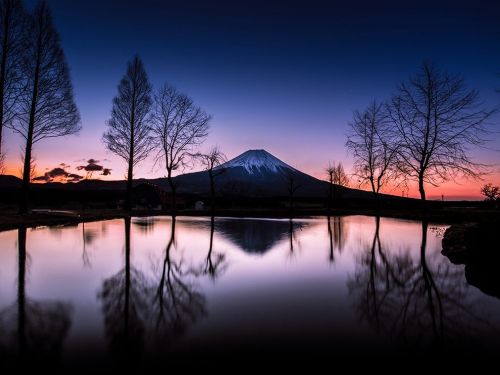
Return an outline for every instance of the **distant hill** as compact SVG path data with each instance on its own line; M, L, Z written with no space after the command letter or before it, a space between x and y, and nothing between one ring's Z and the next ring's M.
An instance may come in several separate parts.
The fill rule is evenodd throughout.
M330 187L328 182L317 179L290 166L265 150L249 150L214 169L217 174L215 181L217 191L220 193L246 197L283 197L289 195L288 188L290 179L296 188L295 194L297 198L326 198ZM101 191L125 190L127 183L123 180L116 181L96 180L84 180L79 182L66 184L56 183L37 184L37 189L64 189L70 191L93 191L97 190ZM175 181L178 187L178 193L209 195L209 176L207 171L202 171L175 176ZM373 193L362 190L343 187L339 187L341 197L349 199L373 199ZM134 186L144 183L152 183L166 191L170 191L167 179L162 177L155 179L138 179L133 182ZM18 177L5 175L0 177L0 188L16 188L21 186L21 181ZM386 199L401 199L400 197L389 195L380 195Z
M15 176L9 175L0 175L0 187L3 188L17 188L21 187L22 183L21 179Z

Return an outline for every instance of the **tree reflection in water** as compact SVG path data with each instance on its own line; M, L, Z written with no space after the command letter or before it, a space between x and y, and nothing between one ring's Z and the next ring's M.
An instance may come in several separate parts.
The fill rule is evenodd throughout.
M153 282L152 291L152 324L154 325L152 331L153 343L156 348L166 348L175 339L182 335L190 325L194 323L201 317L206 314L206 310L205 306L206 302L205 297L197 289L197 285L189 279L192 277L197 277L197 273L191 268L186 267L182 260L174 260L172 256L172 249L175 242L175 234L176 220L173 216L172 221L170 238L166 247L162 267L156 273L157 282Z
M343 217L338 216L334 217L327 216L327 225L329 241L329 260L332 264L335 260L334 250L337 250L340 254L345 246L348 236L348 232L346 224ZM332 220L333 222L333 230L332 227Z
M124 358L128 362L136 360L141 356L144 344L149 302L147 298L148 287L145 275L140 271L131 265L130 231L131 223L130 218L124 218L125 234L125 250L124 254L125 262L124 268L113 276L105 280L98 296L102 303L102 309L104 317L105 333L108 339L112 354L120 359Z
M213 242L215 227L215 218L213 215L211 218L209 248L204 266L202 270L202 273L209 276L213 281L223 273L227 268L226 257L224 253L216 252L213 251Z
M463 282L463 270L450 264L439 252L427 254L427 241L428 223L422 222L420 251L417 259L412 258L409 251L397 253L386 248L380 238L380 220L377 216L375 224L375 231L372 242L358 259L355 274L348 279L348 291L353 297L360 318L376 329L379 334L396 341L418 346L429 344L439 346L445 342L457 344L463 340L465 335L479 335L486 330L496 329L481 317L473 300L467 297L467 284Z
M8 359L17 358L20 367L32 367L40 364L55 365L60 357L64 341L71 325L72 305L58 301L36 301L26 296L26 289L27 269L29 269L30 259L26 249L26 227L18 229L18 255L17 302L0 312L0 325L1 339L7 348Z
M189 279L199 276L199 272L187 267L182 260L174 260L172 256L172 250L175 244L175 235L176 219L172 218L170 237L166 247L164 257L159 264L153 263L153 276L149 278L145 276L143 272L131 265L130 232L131 223L130 218L125 218L125 267L115 275L104 281L102 289L97 297L101 300L105 323L105 329L112 353L118 359L126 359L121 365L138 364L146 346L151 354L168 350L169 344L182 335L190 326L206 313L205 298L197 289L197 285Z

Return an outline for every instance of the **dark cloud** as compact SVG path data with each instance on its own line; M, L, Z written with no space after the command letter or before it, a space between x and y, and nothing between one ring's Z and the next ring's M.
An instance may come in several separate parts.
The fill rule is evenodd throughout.
M87 160L87 165L81 165L76 167L77 170L83 170L87 172L87 174L86 178L91 178L93 173L96 172L101 172L100 175L106 176L111 174L111 169L107 168L106 169L103 165L99 164L99 160L98 160L91 158Z
M76 182L82 179L83 177L79 175L70 173L65 170L65 168L57 167L50 170L43 175L42 176L38 176L33 179L34 181L43 182L52 182L57 179L58 181L65 182ZM63 163L59 164L64 165L66 169L68 167Z
M46 175L41 175L43 176L38 176L34 178L33 177L33 181L45 182L49 182L50 180L50 178Z
M54 178L63 176L67 176L68 172L67 172L62 168L57 167L45 173L51 178Z
M83 177L79 175L75 174L71 174L71 173L67 175L68 180L66 181L71 182L77 182L84 178Z

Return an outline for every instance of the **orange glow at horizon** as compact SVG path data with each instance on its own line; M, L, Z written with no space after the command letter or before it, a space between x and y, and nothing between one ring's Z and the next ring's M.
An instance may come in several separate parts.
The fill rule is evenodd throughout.
M500 185L500 172L496 172L489 175L482 180L465 180L454 182L449 181L437 186L426 185L426 190L427 198L433 200L462 200L480 200L484 199L480 192L480 188L485 184L491 182L495 185ZM384 193L400 196L404 195L413 198L420 198L416 184L410 186L409 190L404 192L400 189L394 189L388 188L384 190ZM21 163L16 164L11 163L6 165L5 170L5 175L13 175L22 179L21 170ZM162 171L158 171L154 174L140 175L150 168L139 166L136 170L136 178L154 178L163 177ZM95 175L92 179L97 180L120 180L125 174L120 172L119 166L112 175L108 176ZM37 163L36 174L38 176L42 175L47 171L58 166L58 164L43 164ZM302 171L311 175L323 181L324 177L321 171L304 168ZM85 175L76 170L75 166L71 166L68 171L82 175L84 180ZM351 184L350 187L365 190L370 190L365 186L360 187L355 184ZM200 167L192 170L186 170L185 173L199 171ZM56 177L52 182L65 182ZM35 182L39 184L45 182Z

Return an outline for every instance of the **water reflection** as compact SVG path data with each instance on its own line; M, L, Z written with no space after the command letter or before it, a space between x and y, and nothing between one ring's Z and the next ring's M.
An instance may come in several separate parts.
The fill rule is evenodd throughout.
M210 230L209 249L206 258L204 266L202 268L202 273L209 276L213 281L224 273L228 266L226 256L224 253L214 251L213 246L214 241L215 223L215 218L216 217L212 216L210 222Z
M72 308L70 304L57 301L39 301L29 298L26 293L27 273L30 263L30 259L26 247L26 228L22 227L18 231L17 246L18 244L17 299L15 303L0 311L0 329L4 343L9 360L15 359L21 367L29 367L41 364L52 365L58 362L66 336L71 326L71 316Z
M150 219L126 218L57 229L59 241L54 241L54 231L46 228L26 233L26 229L0 233L0 340L5 350L19 358L64 358L70 362L91 348L88 361L103 359L119 366L140 366L151 359L168 360L177 356L234 352L239 355L314 352L332 353L338 348L349 353L359 353L364 348L384 347L414 349L456 348L467 342L480 347L500 348L500 300L486 295L466 283L463 266L454 265L439 252L443 225L432 229L425 223L383 218L354 216L299 219L252 219L169 217ZM82 253L88 253L93 267L82 268ZM70 304L48 302L47 298L57 301L71 301L75 318L70 321ZM33 260L27 255L26 240Z
M154 217L137 217L132 220L133 225L145 234L150 233L154 230L155 225L158 223L158 219Z
M171 253L175 242L176 217L172 217L170 238L165 249L163 263L159 275L155 272L157 280L153 285L154 296L152 302L152 320L154 323L153 332L153 336L155 347L160 348L167 349L170 344L187 330L191 324L195 323L198 319L206 314L206 301L204 296L198 289L197 283L190 280L193 276L197 276L192 267L188 267L182 260L178 261L174 260Z
M347 225L344 217L333 217L327 216L327 224L329 244L329 250L330 248L329 256L329 260L332 264L335 260L334 250L337 250L340 254L344 248L347 241L348 235L348 230ZM333 225L331 224L333 220Z
M422 222L419 256L413 258L409 249L403 249L398 252L384 244L380 238L380 219L376 218L375 230L372 241L358 260L355 273L348 281L349 292L354 298L359 317L373 327L383 336L397 341L419 346L428 347L428 345L443 347L445 343L458 338L478 339L489 330L496 330L481 313L480 307L468 292L468 286L462 282L463 272L460 268L455 267L437 252L428 254L428 222Z
M149 305L147 298L148 287L145 275L131 264L130 231L131 222L130 218L124 218L124 225L125 232L124 267L113 276L104 281L98 297L102 304L102 310L104 318L105 334L108 339L112 355L120 359L126 359L127 363L136 361L141 356L144 344L145 326L147 319L147 310Z
M172 217L170 235L162 258L157 261L151 259L152 272L147 275L132 264L131 255L131 218L124 218L125 235L124 268L113 276L105 280L98 296L102 303L106 334L111 352L115 358L125 366L138 364L145 348L148 347L149 354L167 351L170 344L185 333L189 326L206 314L205 298L198 288L197 284L190 279L200 276L195 268L180 260L176 260L172 255L176 241L176 219Z

